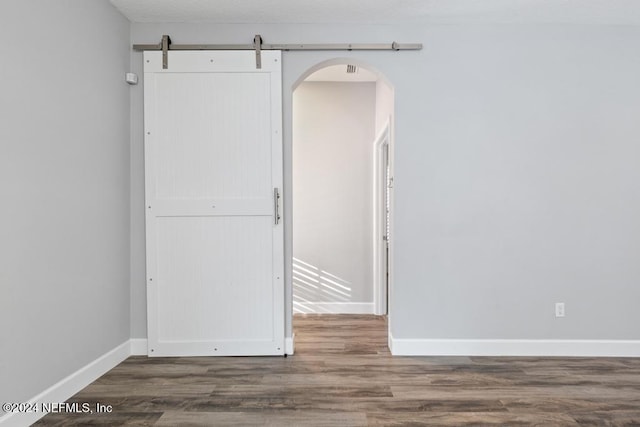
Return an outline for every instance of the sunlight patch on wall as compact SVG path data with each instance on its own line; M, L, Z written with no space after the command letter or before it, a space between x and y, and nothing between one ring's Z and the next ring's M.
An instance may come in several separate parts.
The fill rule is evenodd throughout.
M351 283L343 279L336 275L320 269L320 268L293 257L293 284L294 290L293 307L294 313L332 313L334 311L317 304L319 303L347 303L351 301Z

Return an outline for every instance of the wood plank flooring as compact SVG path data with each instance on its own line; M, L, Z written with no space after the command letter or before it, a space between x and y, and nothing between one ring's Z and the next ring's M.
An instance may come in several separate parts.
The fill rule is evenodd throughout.
M67 402L113 405L111 414L48 414L35 425L48 426L97 425L213 426L234 425L313 426L420 425L456 426L467 425L620 426L640 425L640 358L525 358L503 357L391 357L387 345L385 318L365 315L296 315L294 322L296 337L296 354L287 358L269 357L154 358L131 357L77 394Z

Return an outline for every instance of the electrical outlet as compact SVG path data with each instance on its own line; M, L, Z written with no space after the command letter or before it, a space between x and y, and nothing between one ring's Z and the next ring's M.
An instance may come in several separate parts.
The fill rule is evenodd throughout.
M555 304L555 313L556 317L565 317L565 304L561 302L559 302Z

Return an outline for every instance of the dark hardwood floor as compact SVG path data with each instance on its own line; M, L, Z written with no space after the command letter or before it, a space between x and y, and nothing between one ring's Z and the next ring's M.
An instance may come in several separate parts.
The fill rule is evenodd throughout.
M472 425L583 425L606 426L640 425L640 358L526 358L504 357L391 357L386 345L386 326L384 318L364 315L296 315L294 323L296 335L296 355L288 357L235 357L161 358L131 357L73 397L69 402L112 405L114 412L107 414L49 414L35 425L48 426L93 425L146 425L169 426L196 425L351 426L374 425L428 425L449 426Z

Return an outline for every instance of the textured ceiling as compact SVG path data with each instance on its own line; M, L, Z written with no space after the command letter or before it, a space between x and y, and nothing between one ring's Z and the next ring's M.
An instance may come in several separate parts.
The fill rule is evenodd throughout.
M132 22L195 22L222 23L479 23L564 23L589 24L640 25L640 0L111 0L112 4Z

